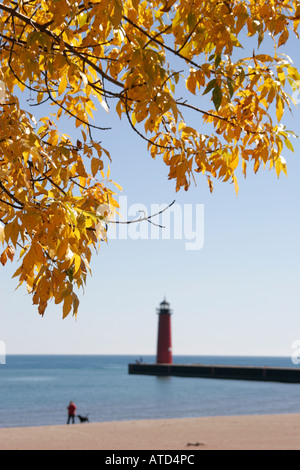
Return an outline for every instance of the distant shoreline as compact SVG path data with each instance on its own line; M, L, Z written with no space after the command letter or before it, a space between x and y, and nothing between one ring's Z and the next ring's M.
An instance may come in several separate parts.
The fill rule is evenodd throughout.
M230 416L149 420L121 421L69 425L4 428L0 428L0 450L161 450L178 450L185 451L210 450L300 450L300 413L294 414L262 415Z

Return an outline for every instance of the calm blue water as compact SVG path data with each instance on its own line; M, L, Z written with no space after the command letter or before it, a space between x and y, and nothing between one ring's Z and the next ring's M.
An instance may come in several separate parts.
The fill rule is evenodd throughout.
M66 408L70 400L74 401L78 408L78 413L84 415L89 414L90 421L98 422L104 421L228 415L247 414L290 413L300 412L300 384L288 384L189 378L128 375L128 364L137 360L135 356L7 356L5 365L0 365L0 427L47 425L65 424L67 416ZM259 365L289 367L295 367L289 358L209 357L193 357L183 356L174 358L175 363L231 364L244 365ZM144 362L154 363L154 357L143 357Z

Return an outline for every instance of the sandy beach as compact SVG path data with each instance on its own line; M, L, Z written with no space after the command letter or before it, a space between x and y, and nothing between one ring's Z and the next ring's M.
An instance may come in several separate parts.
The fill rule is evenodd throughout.
M300 414L276 415L209 417L178 419L129 421L50 426L40 427L6 428L0 429L0 450L162 450L196 451L207 450L300 450Z

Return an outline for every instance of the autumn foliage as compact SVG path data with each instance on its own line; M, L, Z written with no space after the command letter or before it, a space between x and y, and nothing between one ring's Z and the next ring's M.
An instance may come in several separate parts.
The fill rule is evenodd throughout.
M292 106L291 87L300 77L290 58L279 52L291 35L296 37L300 19L300 2L287 0L196 0L192 1L88 0L3 0L0 6L0 242L3 247L0 259L3 266L19 254L19 264L15 276L20 284L25 283L40 314L44 314L50 299L63 306L63 318L70 313L77 314L79 302L75 289L83 286L89 273L92 253L106 237L106 225L117 206L114 193L114 184L109 178L109 151L101 146L99 134L106 131L105 112L115 113L127 120L138 138L143 138L152 158L161 158L169 168L169 178L174 180L176 189L187 189L193 180L205 177L212 192L214 179L231 182L238 192L237 171L240 167L245 176L249 168L255 172L261 167L274 168L277 175L287 171L282 152L285 146L292 151L291 131L287 131L282 123L284 110ZM75 140L61 131L60 122L65 116L73 119L78 133ZM101 124L92 120L99 107L104 110ZM34 116L37 106L40 113L47 109L46 115L37 120ZM248 42L253 49L246 53Z

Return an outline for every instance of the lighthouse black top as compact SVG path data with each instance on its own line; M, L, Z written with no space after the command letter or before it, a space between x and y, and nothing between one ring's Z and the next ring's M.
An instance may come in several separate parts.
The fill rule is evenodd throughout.
M160 314L167 314L171 315L172 314L172 310L170 308L170 304L164 299L160 304L160 306L158 310L157 308L157 313Z

